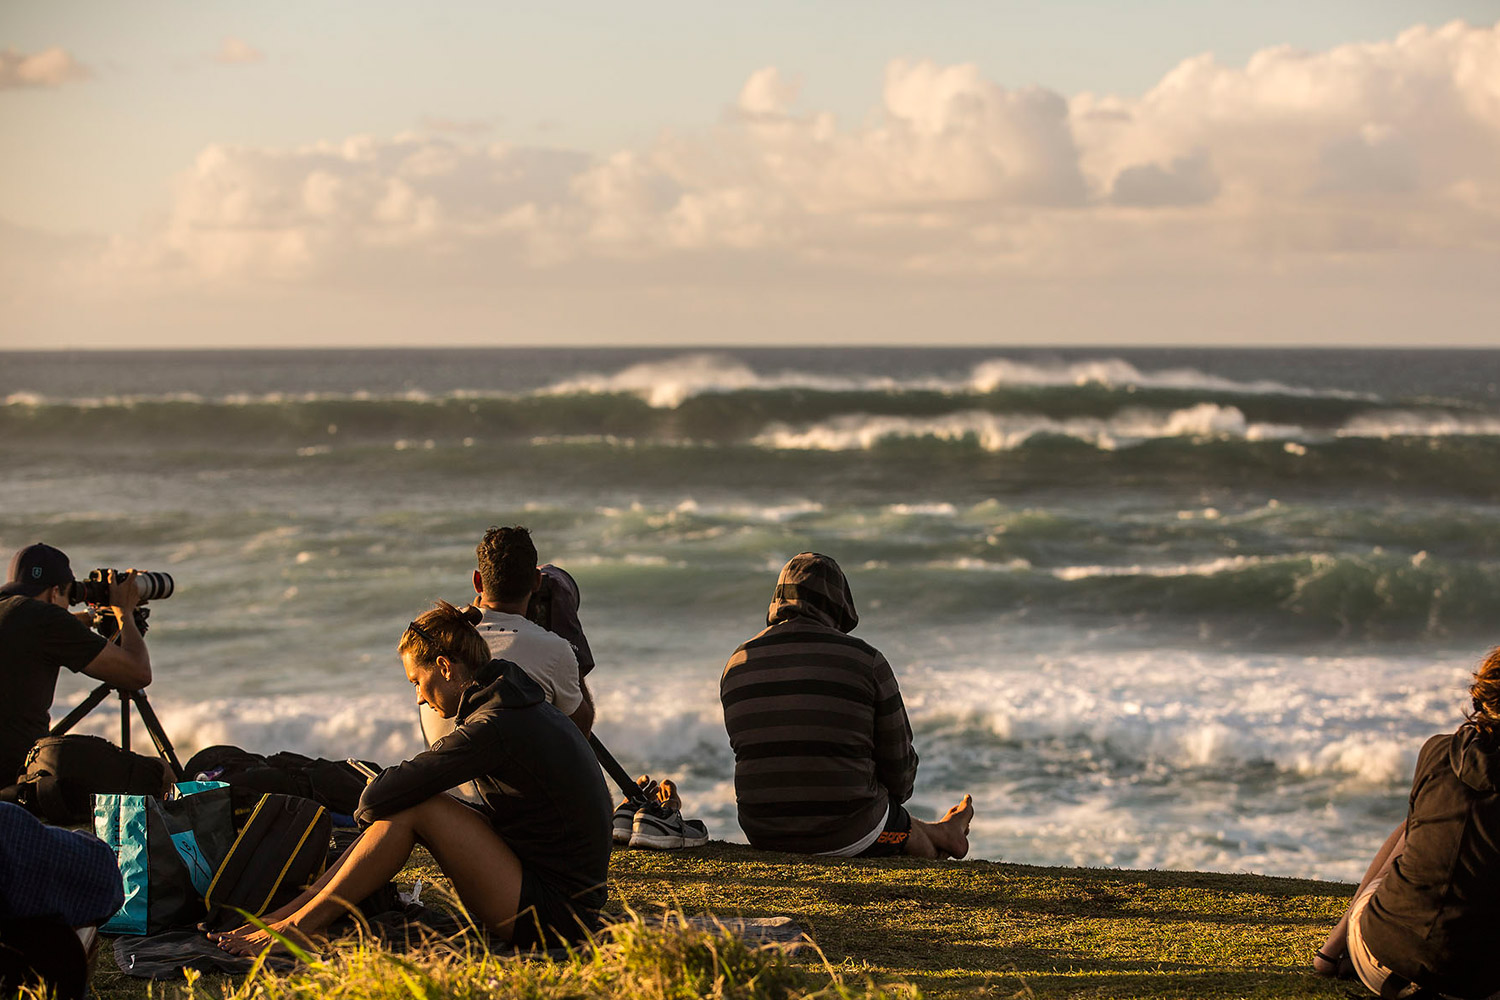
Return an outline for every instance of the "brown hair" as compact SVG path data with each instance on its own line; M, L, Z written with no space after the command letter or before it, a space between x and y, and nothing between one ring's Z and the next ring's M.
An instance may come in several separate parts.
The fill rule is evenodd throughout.
M420 615L402 635L397 648L398 655L410 653L416 661L426 664L433 663L440 654L460 663L471 672L479 670L492 658L485 640L474 626L481 620L482 610L472 607L461 610L445 601L438 600L432 609Z
M1500 646L1489 652L1476 670L1470 690L1473 708L1466 718L1489 740L1500 740Z

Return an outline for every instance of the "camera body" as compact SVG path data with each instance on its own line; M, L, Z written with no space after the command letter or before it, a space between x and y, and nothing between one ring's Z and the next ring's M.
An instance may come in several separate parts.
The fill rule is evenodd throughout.
M86 603L93 609L93 628L106 638L113 638L120 628L115 616L102 609L110 604L110 580L125 576L128 571L99 568L90 572L88 580L72 582L67 598L71 604ZM135 579L139 602L132 615L138 630L143 634L147 631L149 610L141 606L150 600L165 600L174 594L175 583L171 575L163 572L138 571Z

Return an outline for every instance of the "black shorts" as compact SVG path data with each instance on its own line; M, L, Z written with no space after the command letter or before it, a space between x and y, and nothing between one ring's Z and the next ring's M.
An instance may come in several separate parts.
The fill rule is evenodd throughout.
M911 817L901 805L892 801L884 828L872 844L855 857L873 858L897 856L903 854L910 835Z
M576 906L568 893L552 885L523 863L521 889L511 942L519 950L554 948L582 940L598 929L600 922L597 910L584 906Z

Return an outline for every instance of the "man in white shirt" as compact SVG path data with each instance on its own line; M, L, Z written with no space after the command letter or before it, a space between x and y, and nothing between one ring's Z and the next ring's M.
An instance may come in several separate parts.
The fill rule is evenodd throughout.
M585 736L589 736L595 715L593 702L581 673L572 643L527 619L526 612L534 594L548 584L537 565L537 551L526 527L490 527L477 547L473 584L477 595L473 604L484 612L481 622L476 626L485 639L492 656L514 662L543 688L548 701L570 718ZM423 706L422 728L430 744L453 729L452 723Z

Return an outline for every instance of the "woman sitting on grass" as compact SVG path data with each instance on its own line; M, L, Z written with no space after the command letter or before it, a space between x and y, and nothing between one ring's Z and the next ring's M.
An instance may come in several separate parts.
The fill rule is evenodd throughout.
M578 939L594 928L606 894L613 806L594 755L575 724L545 700L544 691L512 662L491 659L484 639L474 627L478 610L460 611L443 601L409 625L396 648L419 701L459 725L425 752L377 776L364 791L356 817L365 830L357 841L318 882L282 909L264 917L271 929L296 941L311 940L354 904L377 890L401 870L418 840L428 848L474 920L500 939L524 948ZM263 952L275 939L265 931L250 924L216 938L224 949L244 956ZM485 803L483 810L464 804L446 792L473 779Z
M1314 968L1321 975L1334 975L1346 955L1364 985L1382 997L1426 996L1477 998L1500 996L1500 964L1494 951L1500 920L1500 714L1500 650L1491 650L1476 672L1471 689L1473 711L1455 733L1431 737L1419 754L1406 822L1392 833L1371 863L1352 904L1315 957Z

